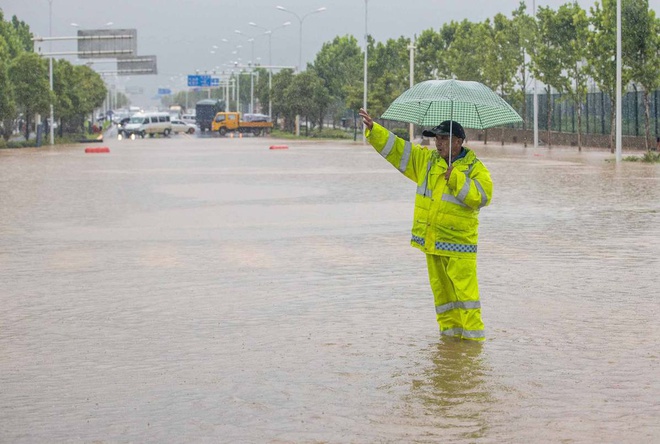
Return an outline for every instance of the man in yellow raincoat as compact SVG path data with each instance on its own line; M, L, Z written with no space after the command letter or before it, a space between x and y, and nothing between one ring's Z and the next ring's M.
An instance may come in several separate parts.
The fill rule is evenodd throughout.
M457 121L444 121L434 128L423 132L424 136L433 138L436 149L429 149L401 139L373 121L365 109L360 109L359 113L365 126L365 134L369 142L381 156L407 177L417 184L411 245L426 253L428 272L435 303L436 317L442 335L473 340L485 340L478 287L476 260L479 210L490 203L492 194L492 182L489 171L470 149L462 146L466 138L464 130Z

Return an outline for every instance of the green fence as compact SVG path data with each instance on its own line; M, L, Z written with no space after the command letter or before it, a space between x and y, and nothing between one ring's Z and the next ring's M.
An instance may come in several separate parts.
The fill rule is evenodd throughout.
M561 94L538 94L538 108L539 130L548 130L548 124L547 112L549 99L551 105L552 113L550 121L550 127L552 131L572 133L577 133L577 108L574 102ZM610 134L611 124L611 104L608 95L602 92L589 92L587 96L585 102L580 105L582 110L581 134ZM631 91L622 95L622 115L623 135L634 136L645 136L645 110L642 91ZM657 90L649 95L650 103L650 134L654 137L660 136L659 126L660 120L660 90ZM533 117L533 94L527 94L525 118L528 129L532 127ZM521 109L519 114L523 114Z

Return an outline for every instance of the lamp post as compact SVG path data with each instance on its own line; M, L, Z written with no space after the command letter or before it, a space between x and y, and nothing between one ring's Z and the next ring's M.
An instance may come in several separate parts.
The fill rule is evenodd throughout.
M308 16L316 13L320 13L326 10L326 7L321 7L313 11L309 12L301 17L296 13L287 9L282 6L276 6L276 9L289 13L293 15L298 19L299 23L299 71L302 71L302 28L303 22Z
M230 101L229 90L230 80L233 76L233 70L231 73L226 76L225 89L225 100L226 110L229 111L229 105Z
M254 37L248 36L250 35L245 34L239 30L235 30L235 34L236 33L244 37L248 38L248 40L251 44L251 59L248 65L252 67L254 66ZM250 75L251 80L250 103L249 112L252 113L254 112L254 85L253 68L251 68Z
M236 76L237 86L235 91L236 95L236 112L240 112L240 79L241 69L239 66L239 62L235 60L234 65L237 69L237 78ZM237 59L240 60L240 58Z
M49 82L51 94L50 102L49 133L49 141L50 145L54 145L54 130L53 126L54 120L53 90L53 59L51 55L49 58ZM52 37L52 1L54 0L49 0L49 37ZM52 52L52 41L49 45L49 52L53 53Z
M533 129L534 149L538 148L539 142L538 112L538 82L535 74L534 78L533 91ZM536 4L535 0L532 3L533 12L534 20L536 20Z
M236 56L236 61L232 62L229 64L226 63L222 66L230 66L225 84L225 94L226 110L229 111L230 100L235 100L236 90L235 83L230 97L229 85L234 73L234 68L240 64L240 51L241 45L236 45L235 49L231 53L232 56ZM221 38L221 42L225 44L232 44L229 40L225 38ZM213 45L212 48L211 53L215 54L215 52L220 48L216 45ZM236 102L236 111L239 112L239 102ZM215 67L219 70L220 70L220 67ZM222 72L224 74L224 68Z
M616 150L616 162L621 162L622 158L622 91L621 93L622 85L622 33L621 4L622 0L617 0L616 17L617 28L616 33L616 116L616 138L615 142Z
M224 87L224 98L226 107L226 111L230 112L230 101L235 100L236 92L236 84L234 76L234 67L237 65L233 62L228 63L224 63L220 72L223 77L226 78L224 82L220 84L220 87ZM217 68L220 70L221 66Z
M367 26L368 22L368 0L365 0L365 23L364 46L364 67L363 90L363 109L367 111L367 87L368 55L368 30ZM366 136L364 130L362 133L363 144L366 144Z
M236 86L234 89L235 100L236 104L236 112L240 112L240 70L239 66L241 61L240 54L240 50L242 47L242 45L237 45L235 50L231 54L236 56L236 60L232 63L235 69L237 67ZM223 42L228 43L230 42L226 39L222 39Z
M264 27L260 26L254 22L248 22L249 25L265 31L263 34L268 35L269 39L269 65L272 65L272 33L276 30L284 28L290 25L291 23L289 20L281 25L271 29Z
M272 35L273 31L283 28L290 25L292 22L288 21L277 27L270 29L265 28L260 26L253 22L249 22L249 25L261 29L265 30L264 34L268 35L269 39L269 102L269 109L268 114L272 121Z

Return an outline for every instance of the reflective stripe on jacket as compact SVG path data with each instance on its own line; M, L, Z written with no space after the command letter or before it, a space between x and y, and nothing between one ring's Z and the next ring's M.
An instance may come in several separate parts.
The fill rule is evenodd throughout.
M429 149L420 145L415 145L396 136L375 122L373 128L365 133L371 145L391 164L407 177L417 184L411 245L429 254L457 257L474 257L477 251L479 210L490 203L492 194L492 182L489 171L470 149L466 149L467 154L453 163L453 168L449 181L445 180L444 176L448 166L445 160L440 157L436 149Z

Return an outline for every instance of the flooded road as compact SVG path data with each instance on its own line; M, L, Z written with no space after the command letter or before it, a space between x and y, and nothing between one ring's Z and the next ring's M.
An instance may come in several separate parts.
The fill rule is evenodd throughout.
M481 211L479 276L488 340L483 344L440 340L423 255L409 245L415 186L366 146L340 142L288 142L289 150L269 150L272 139L179 138L109 141L110 154L85 154L83 146L0 151L0 442L292 442L659 442L660 434L660 166L637 163L613 164L610 152L472 145L491 171L495 186L493 204Z

